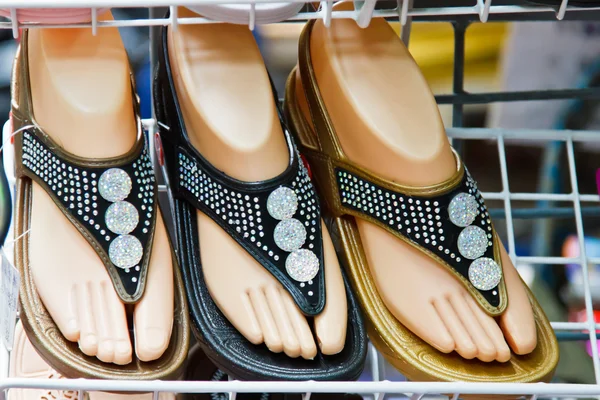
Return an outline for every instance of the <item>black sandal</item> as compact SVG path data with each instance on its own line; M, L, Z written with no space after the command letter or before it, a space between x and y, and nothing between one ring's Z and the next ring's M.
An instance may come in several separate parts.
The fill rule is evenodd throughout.
M358 378L363 369L367 348L366 333L357 303L345 279L349 311L348 329L344 348L339 354L326 356L319 353L314 360L293 359L284 354L273 353L264 345L252 345L226 320L209 295L202 271L196 217L197 208L212 219L275 277L290 294L302 312L308 316L318 315L325 307L325 291L319 202L306 169L289 133L284 129L290 155L289 166L279 177L260 182L247 183L231 178L211 165L189 142L174 85L168 54L167 29L163 28L160 40L154 90L154 102L173 204L176 244L196 336L208 357L221 369L234 378L248 380L353 380Z

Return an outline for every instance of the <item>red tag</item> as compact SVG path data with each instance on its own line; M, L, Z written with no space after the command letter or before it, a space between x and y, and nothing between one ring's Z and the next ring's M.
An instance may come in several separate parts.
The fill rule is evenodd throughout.
M159 133L157 132L154 139L155 141L155 149L158 161L160 166L164 166L164 153L162 145L162 142Z

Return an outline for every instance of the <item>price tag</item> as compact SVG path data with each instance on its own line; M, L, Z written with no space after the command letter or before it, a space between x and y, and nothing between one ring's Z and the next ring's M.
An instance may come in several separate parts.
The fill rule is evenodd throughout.
M14 335L18 306L18 298L20 283L20 276L18 271L10 262L5 255L4 251L0 250L1 257L0 292L0 332L5 348L11 350L13 345Z

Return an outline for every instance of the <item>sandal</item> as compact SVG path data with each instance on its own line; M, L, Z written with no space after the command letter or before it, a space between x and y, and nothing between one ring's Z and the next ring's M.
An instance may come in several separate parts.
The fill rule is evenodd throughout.
M30 90L28 52L28 31L25 29L13 69L12 118L14 131L21 131L15 137L16 181L15 237L21 238L29 231L32 199L32 180L41 186L63 213L89 243L105 266L119 298L124 304L133 304L143 298L157 212L157 188L146 139L135 101L138 136L134 147L125 155L107 159L85 159L68 153L49 137L35 121ZM15 263L21 274L20 303L20 315L23 326L36 350L55 370L70 378L131 379L162 379L179 377L189 348L189 324L183 286L178 269L174 264L175 305L173 330L168 348L159 359L151 362L143 362L134 357L132 362L126 365L109 364L83 354L76 344L65 339L43 305L35 286L29 263L29 241L26 236L15 243ZM136 214L137 218L119 218L124 215Z
M186 381L201 381L224 382L230 381L228 375L216 367L202 351L199 346L195 346L190 351L188 366L186 373ZM302 400L302 393L237 393L236 399L245 400ZM357 394L327 393L311 393L311 399L314 395L316 400L362 400L361 396ZM185 400L228 400L228 393L194 393L186 394L182 396Z
M14 378L43 379L61 379L65 378L48 365L36 352L24 331L20 321L16 323L13 349L10 356L10 368L9 377ZM96 391L92 392L83 392L83 398L79 399L79 391L67 390L22 389L21 389L8 389L8 400L152 400L153 394L149 393L141 394L116 394ZM160 392L157 400L175 400L175 395L172 393Z
M360 218L375 224L434 259L464 285L470 294L490 316L500 316L506 309L508 302L500 258L500 243L475 182L456 154L456 172L450 179L437 185L426 187L410 187L401 185L378 176L351 162L343 153L321 96L311 61L310 38L314 20L306 25L300 38L298 67L291 74L287 82L284 108L288 122L299 141L301 150L308 158L317 185L322 195L326 214L334 218L333 229L339 239L337 246L341 259L345 260L349 275L366 315L370 339L387 360L409 379L423 381L469 381L526 382L549 381L558 361L558 347L554 333L543 311L529 290L526 290L533 308L539 343L533 352L523 356L512 354L510 361L503 363L464 359L456 353L444 354L424 341L399 322L386 307L378 292L363 250L355 218ZM297 71L300 77L312 119L313 125L304 117L297 95L296 81ZM422 215L414 215L422 210Z
M309 316L319 315L325 306L325 280L322 268L323 258L319 204L311 182L291 138L285 129L290 158L287 170L279 176L265 181L248 183L231 178L211 165L190 143L179 104L169 60L167 29L163 28L160 38L154 98L164 162L172 199L177 251L186 289L195 334L204 352L220 369L236 379L253 380L353 380L358 378L363 368L367 349L366 334L357 303L346 282L347 301L349 312L348 329L344 349L336 355L325 356L320 353L313 360L293 359L282 353L273 353L264 345L255 345L246 340L229 322L219 310L210 295L204 277L198 239L197 208L212 219L258 262L272 274L290 294L302 312ZM286 231L300 232L295 240Z

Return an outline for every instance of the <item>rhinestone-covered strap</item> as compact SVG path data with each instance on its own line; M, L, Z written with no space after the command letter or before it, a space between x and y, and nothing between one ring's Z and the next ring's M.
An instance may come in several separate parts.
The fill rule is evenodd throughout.
M22 138L22 157L23 173L38 182L52 198L62 211L93 247L105 265L121 300L127 303L137 302L143 294L155 222L156 208L156 183L146 143L140 147L139 154L126 162L72 162L57 153L46 143L38 137L36 131L25 131Z
M475 182L464 167L460 168L456 182L452 186L417 194L395 191L370 181L362 173L338 166L334 170L342 212L364 218L376 223L439 261L467 286L471 293L491 315L497 315L503 312L507 304L497 238L487 209Z
M234 181L211 168L203 167L207 162L186 149L178 149L178 167L177 193L216 222L263 266L279 280L305 314L315 315L321 312L325 304L325 295L320 207L315 191L306 169L299 156L295 153L290 168L281 176L267 182L249 183Z

